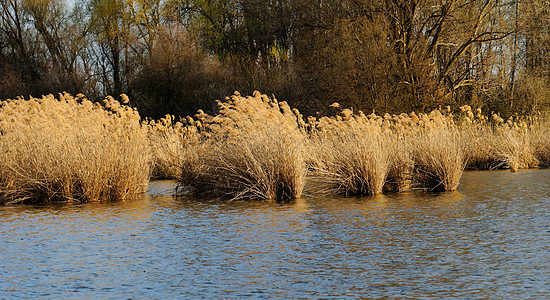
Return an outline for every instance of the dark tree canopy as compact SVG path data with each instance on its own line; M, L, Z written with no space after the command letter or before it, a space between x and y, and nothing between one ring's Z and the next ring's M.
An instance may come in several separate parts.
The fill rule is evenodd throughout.
M126 93L144 116L159 117L167 113L179 115L193 114L197 109L212 110L216 99L221 99L238 89L243 95L258 90L284 100L308 114L325 114L333 101L356 110L387 112L424 111L444 105L458 106L466 104L505 114L546 110L550 103L550 5L548 1L395 0L115 0L79 0L75 3L61 0L0 0L0 99L61 92L84 93L93 98Z

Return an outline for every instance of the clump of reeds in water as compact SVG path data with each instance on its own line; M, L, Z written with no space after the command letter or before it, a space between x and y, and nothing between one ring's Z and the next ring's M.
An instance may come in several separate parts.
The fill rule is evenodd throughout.
M344 109L340 115L331 118L325 117L318 120L310 119L313 123L312 139L313 167L314 171L312 175L315 180L317 188L335 193L340 193L348 195L372 195L382 193L385 184L391 167L392 150L392 139L391 132L385 130L377 121L362 114L354 115L350 109Z
M380 116L373 113L369 115L345 109L333 117L308 118L306 122L297 110L293 110L286 104L256 92L252 97L244 97L237 93L219 104L219 112L213 116L200 111L194 116L175 122L171 116L149 124L150 139L153 148L155 173L165 178L177 177L179 182L200 197L218 197L234 199L290 199L300 197L307 178L313 183L311 191L359 195L372 195L384 192L400 192L416 189L435 191L456 190L465 167L475 169L508 168L512 170L548 165L550 158L549 123L536 118L512 118L505 122L497 114L489 118L478 109L474 110L464 105L455 116L449 107L430 112ZM336 103L332 108L340 108Z
M511 117L506 121L498 115L493 113L490 119L482 114L479 108L474 114L469 106L464 106L460 109L465 115L459 119L459 130L463 136L468 155L468 168L481 170L502 169L508 169L512 171L547 166L550 152L550 143L547 142L550 135L548 122L540 119L537 115L525 117Z
M279 102L255 91L253 97L244 97L237 93L223 101L218 102L219 114L212 116L199 112L194 119L188 118L186 126L197 128L192 134L200 135L201 142L197 144L189 144L190 149L195 149L195 156L185 158L179 183L183 186L189 187L195 196L206 197L227 198L237 200L282 200L299 198L303 191L307 171L305 149L305 135L301 127L304 123L298 111L290 109L286 102Z
M421 125L414 134L412 141L412 146L413 159L415 163L415 178L420 187L432 191L451 191L457 189L459 182L467 163L467 158L462 136L452 119L441 114L440 110L436 110L431 113L429 117L422 121Z
M495 139L495 129L498 124L497 120L501 119L496 113L491 120L481 112L481 109L475 109L475 115L470 106L460 106L461 115L457 116L457 125L462 137L468 160L467 168L475 170L488 170L499 169L505 167L505 163L497 153L497 149L501 146Z
M402 192L414 188L430 190L454 190L457 186L465 165L466 160L460 134L449 118L437 111L427 114L377 115L373 114L366 116L361 112L354 114L346 108L340 115L329 118L325 117L318 120L311 120L315 123L312 138L316 146L313 178L317 180L317 185L337 193L367 195L379 194L385 191L394 192Z
M173 115L167 115L159 120L150 120L147 122L148 134L152 156L151 163L151 177L154 179L176 179L180 178L183 167L196 153L192 147L198 145L200 137L195 126L185 126L185 120L176 121Z
M530 145L532 149L531 151L535 158L538 163L538 167L545 168L550 167L550 124L547 119L541 119L540 114L536 116L532 116L527 120L529 121L528 130L530 138Z
M104 201L133 199L145 191L149 177L149 163L150 159L146 128L140 124L140 115L134 110L109 97L101 103L93 103L80 95L74 97L65 93L57 99L51 95L40 98L8 100L0 103L0 204L17 203L39 203L59 201ZM122 98L127 101L125 94Z

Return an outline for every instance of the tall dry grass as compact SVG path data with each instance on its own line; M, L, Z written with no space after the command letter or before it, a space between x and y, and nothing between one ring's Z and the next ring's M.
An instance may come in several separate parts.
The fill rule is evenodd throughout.
M191 189L194 195L201 197L217 197L242 200L282 200L299 198L303 190L307 173L306 156L306 137L302 128L303 121L297 110L291 110L288 104L255 92L252 97L244 97L237 93L222 102L218 102L219 114L212 116L199 112L194 119L187 119L186 126L196 128L190 132L201 137L195 139L203 141L198 144L189 144L187 150L196 149L195 156L185 157L179 184Z
M519 118L502 121L498 115L488 118L478 109L474 111L466 105L455 115L449 107L427 113L391 115L365 114L344 109L332 117L312 118L304 119L297 110L293 110L286 104L256 92L252 98L236 94L219 103L219 113L212 116L200 112L193 118L187 117L181 125L172 125L186 141L176 148L179 153L178 164L181 168L180 184L191 188L195 195L205 197L227 197L233 199L278 199L299 197L307 179L311 182L313 191L359 195L372 195L384 192L399 192L415 189L442 191L457 189L465 168L487 169L500 168L517 169L540 166L550 158L548 138L548 123L533 119L528 122ZM335 104L332 110L339 110L339 105ZM306 167L310 171L306 179Z
M386 131L374 120L362 114L354 115L351 111L346 109L338 116L330 118L322 118L317 121L310 118L310 122L314 122L314 129L311 135L314 171L312 176L316 182L316 187L322 190L349 195L372 195L382 193L385 184L391 168L392 150L392 141L391 132Z
M515 171L525 168L548 166L550 161L550 123L537 117L511 118L506 122L495 113L489 117L479 109L473 110L467 105L453 113L450 107L429 112L394 115L365 114L347 109L340 110L338 103L333 105L333 111L340 111L336 116L304 119L297 110L293 110L286 104L256 92L251 98L236 94L219 103L219 113L211 116L202 112L175 123L168 117L151 125L161 128L152 131L163 140L151 143L158 149L156 168L173 169L164 173L178 176L181 184L190 188L197 196L224 197L235 199L271 199L294 198L299 196L306 180L312 182L312 190L334 193L370 195L386 192L400 192L412 189L421 189L433 191L455 190L465 169L508 169ZM306 179L306 166L310 170Z
M465 105L454 115L449 107L428 113L389 115L365 114L333 105L336 116L304 119L299 111L291 109L288 104L255 92L253 96L245 97L237 93L218 103L218 112L212 116L200 111L194 116L178 120L169 115L161 120L142 122L136 111L108 97L101 103L92 103L81 95L74 97L64 93L57 99L53 97L8 100L0 103L0 204L64 201L103 201L132 199L144 191L149 178L174 178L195 196L250 200L280 200L300 198L307 180L312 182L312 191L359 195L370 195L419 189L434 191L456 190L464 169L486 169L505 168L515 171L526 168L550 166L550 121L539 116L513 117L505 121L495 113L490 117Z
M330 184L333 192L349 194L374 195L386 191L405 191L415 188L431 190L453 190L457 187L466 162L465 152L462 142L462 137L450 118L437 111L427 114L377 115L373 114L367 116L360 112L354 115L351 110L345 109L337 116L315 120L313 137L317 141L315 171L313 176L325 190Z
M531 119L532 123L529 127L530 145L532 148L532 152L535 158L538 162L538 166L542 168L546 168L550 167L550 122L546 119L540 119L540 117L532 117Z
M198 151L196 147L198 147L201 140L201 135L199 132L200 127L192 126L186 126L188 121L184 120L176 121L173 115L167 115L159 120L148 120L147 124L149 141L152 156L151 163L151 177L154 179L177 179L181 177L181 173L185 165L189 163L192 158L196 156Z
M469 162L467 168L481 170L504 169L510 169L511 171L548 166L550 151L550 145L548 141L550 137L550 122L537 116L517 117L511 117L506 121L495 113L489 118L481 114L481 110L477 109L475 115L468 106L461 107L464 116L460 118L459 129L464 136Z
M372 195L384 192L399 192L415 189L435 191L456 189L465 168L478 169L508 168L513 171L526 168L547 166L550 160L549 123L537 117L524 118L514 117L505 122L497 114L489 118L477 110L464 105L455 116L448 107L428 113L389 115L354 113L348 109L341 110L338 115L317 119L310 116L306 121L298 111L291 109L287 104L256 92L249 98L237 93L218 103L218 113L211 116L199 110L195 116L176 121L170 116L140 126L140 132L146 131L148 144L139 144L153 153L149 162L153 178L175 178L196 196L253 200L262 199L279 200L299 198L308 179L313 183L313 190L346 194ZM109 100L101 111L110 111L111 115L121 107ZM50 156L60 158L61 153L74 151L66 149ZM86 108L91 104L81 101ZM139 118L135 112L134 122Z
M149 166L150 156L147 141L147 129L141 125L138 112L109 97L100 104L91 102L80 95L76 97L63 93L58 99L51 95L41 98L19 99L3 101L0 105L0 204L66 201L98 201L127 200L135 198L145 190L149 177Z
M408 136L400 134L396 134L392 136L390 153L392 154L390 158L390 168L384 188L385 191L390 192L405 192L410 190L413 183L414 167L414 160L410 144L412 139Z
M462 137L457 128L451 125L443 126L428 127L421 131L415 136L412 148L415 165L415 178L420 187L432 191L449 191L456 190L463 172L466 166L467 160L465 149L462 144Z

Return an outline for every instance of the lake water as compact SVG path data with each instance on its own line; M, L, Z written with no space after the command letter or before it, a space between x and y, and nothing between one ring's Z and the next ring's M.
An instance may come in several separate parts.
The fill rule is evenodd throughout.
M172 184L168 182L153 182L143 200L128 203L0 207L0 299L71 299L278 298L381 298L548 299L550 295L550 170L533 170L511 173L506 171L466 172L457 192L437 194L418 192L359 198L323 197L307 196L292 204L205 202L171 196Z

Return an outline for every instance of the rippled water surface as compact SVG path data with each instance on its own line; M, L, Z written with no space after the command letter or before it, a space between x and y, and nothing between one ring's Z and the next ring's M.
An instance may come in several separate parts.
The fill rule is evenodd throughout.
M0 207L0 299L35 298L58 299L162 299L185 298L384 298L441 298L544 299L550 297L550 170L514 172L466 172L457 192L436 194L418 192L361 198L307 197L290 204L204 202L170 196L171 182L155 182L150 184L150 193L142 200L130 203L45 206Z

